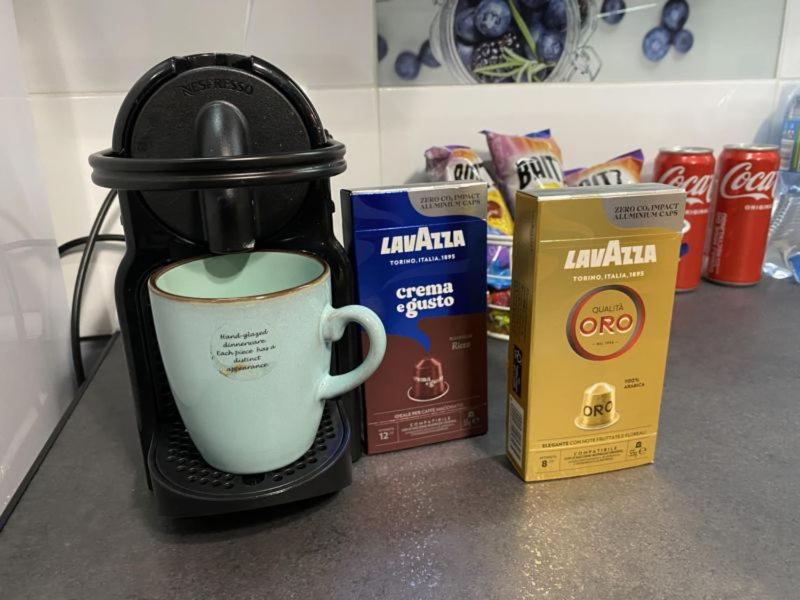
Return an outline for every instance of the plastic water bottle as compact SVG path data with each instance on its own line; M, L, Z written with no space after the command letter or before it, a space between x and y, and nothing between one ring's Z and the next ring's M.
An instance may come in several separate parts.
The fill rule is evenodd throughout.
M773 214L769 232L769 240L763 268L764 273L776 279L785 279L793 276L800 284L800 91L790 99L784 120L780 147L781 157L781 168L775 194L777 204Z
M798 134L800 131L800 92L795 92L788 104L783 123L780 146L781 162L780 167L781 171L792 171L796 172L800 171L800 137Z

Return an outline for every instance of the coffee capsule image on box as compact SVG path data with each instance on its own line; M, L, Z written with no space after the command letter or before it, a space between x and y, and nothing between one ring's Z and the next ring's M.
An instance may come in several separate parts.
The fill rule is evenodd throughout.
M435 358L429 357L425 357L416 363L414 367L413 378L413 383L407 392L408 399L418 402L429 402L441 398L449 392L449 386L444 379L443 371L441 362Z
M580 414L575 419L575 425L582 429L590 430L606 428L616 423L621 415L617 412L615 399L616 387L606 382L597 382L584 390Z

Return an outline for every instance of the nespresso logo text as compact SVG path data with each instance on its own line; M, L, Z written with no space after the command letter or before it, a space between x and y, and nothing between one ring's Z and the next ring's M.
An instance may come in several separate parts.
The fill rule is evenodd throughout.
M450 231L430 232L427 227L420 227L415 234L392 236L386 236L382 238L380 251L381 255L416 252L427 250L447 249L466 246L464 231L459 229Z
M180 86L181 91L185 95L191 96L203 91L214 89L226 89L251 95L253 92L253 86L248 83L227 78L208 78L194 80Z
M652 263L657 261L655 244L622 246L619 240L610 240L605 247L587 249L569 250L564 265L564 269L600 268L601 267L634 265Z

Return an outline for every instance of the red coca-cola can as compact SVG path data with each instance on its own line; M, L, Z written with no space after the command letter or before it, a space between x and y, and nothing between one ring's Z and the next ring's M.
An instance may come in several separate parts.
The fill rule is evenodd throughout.
M701 147L676 146L661 149L656 159L654 175L655 181L684 189L686 193L686 206L682 240L676 286L677 291L691 291L699 285L701 277L706 233L709 215L715 161L712 149Z
M780 159L778 146L749 144L726 145L719 161L715 190L714 211L711 227L711 239L706 278L713 282L739 286L754 285L760 280L769 229L774 190Z

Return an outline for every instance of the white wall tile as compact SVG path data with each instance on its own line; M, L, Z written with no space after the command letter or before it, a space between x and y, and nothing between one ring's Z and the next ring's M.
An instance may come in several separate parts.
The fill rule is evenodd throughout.
M63 289L47 199L39 166L30 106L24 93L14 15L10 2L0 2L0 54L11 63L11 68L5 69L0 95L0 254L0 380L3 386L0 417L0 514L5 510L73 396L74 390L68 358L66 299Z
M346 146L347 171L331 179L331 190L336 209L334 220L337 236L341 240L341 227L340 192L341 188L351 188L380 184L380 146L378 128L377 93L374 88L360 88L358 89L322 89L312 90L309 94L319 113L325 127L331 132L332 136Z
M170 56L212 51L241 52L244 46L244 32L248 0L170 0L166 2L158 0L15 0L14 3L29 92L125 91L150 67Z
M800 77L800 0L786 0L786 6L783 27L782 44L778 67L778 78L796 78Z
M373 0L291 0L253 0L252 12L249 19L246 41L247 52L269 61L288 73L306 87L330 86L335 87L372 85L375 81L376 63L376 33Z
M112 127L124 95L118 94L72 96L61 95L32 95L30 101L36 127L36 135L57 239L59 243L86 235L108 190L95 186L91 181L91 169L88 163L88 154L111 146ZM122 253L109 244L98 244L82 307L82 334L89 335L109 332L116 328L116 314L113 297L113 280ZM65 283L70 301L80 253L69 254L62 261ZM118 210L114 206L107 217L103 231L121 233Z
M91 170L87 159L91 153L110 147L113 126L124 95L120 94L86 95L76 96L35 94L30 97L36 128L37 139L46 179L46 183L54 218L56 236L60 243L86 233L107 191L94 185L91 181ZM109 224L116 221L112 218L108 218Z
M0 98L23 98L28 96L22 69L22 55L17 34L13 6L7 1L0 5L0 49L3 53L4 64L3 71L3 76L0 80Z
M382 178L384 184L425 179L423 151L431 145L466 144L485 154L486 144L481 129L520 134L550 127L562 149L566 167L592 165L637 147L644 149L646 159L645 174L649 172L659 147L667 145L704 145L719 148L725 143L760 139L769 134L776 82L767 81L636 84L558 84L535 86L472 86L388 88L379 91Z

